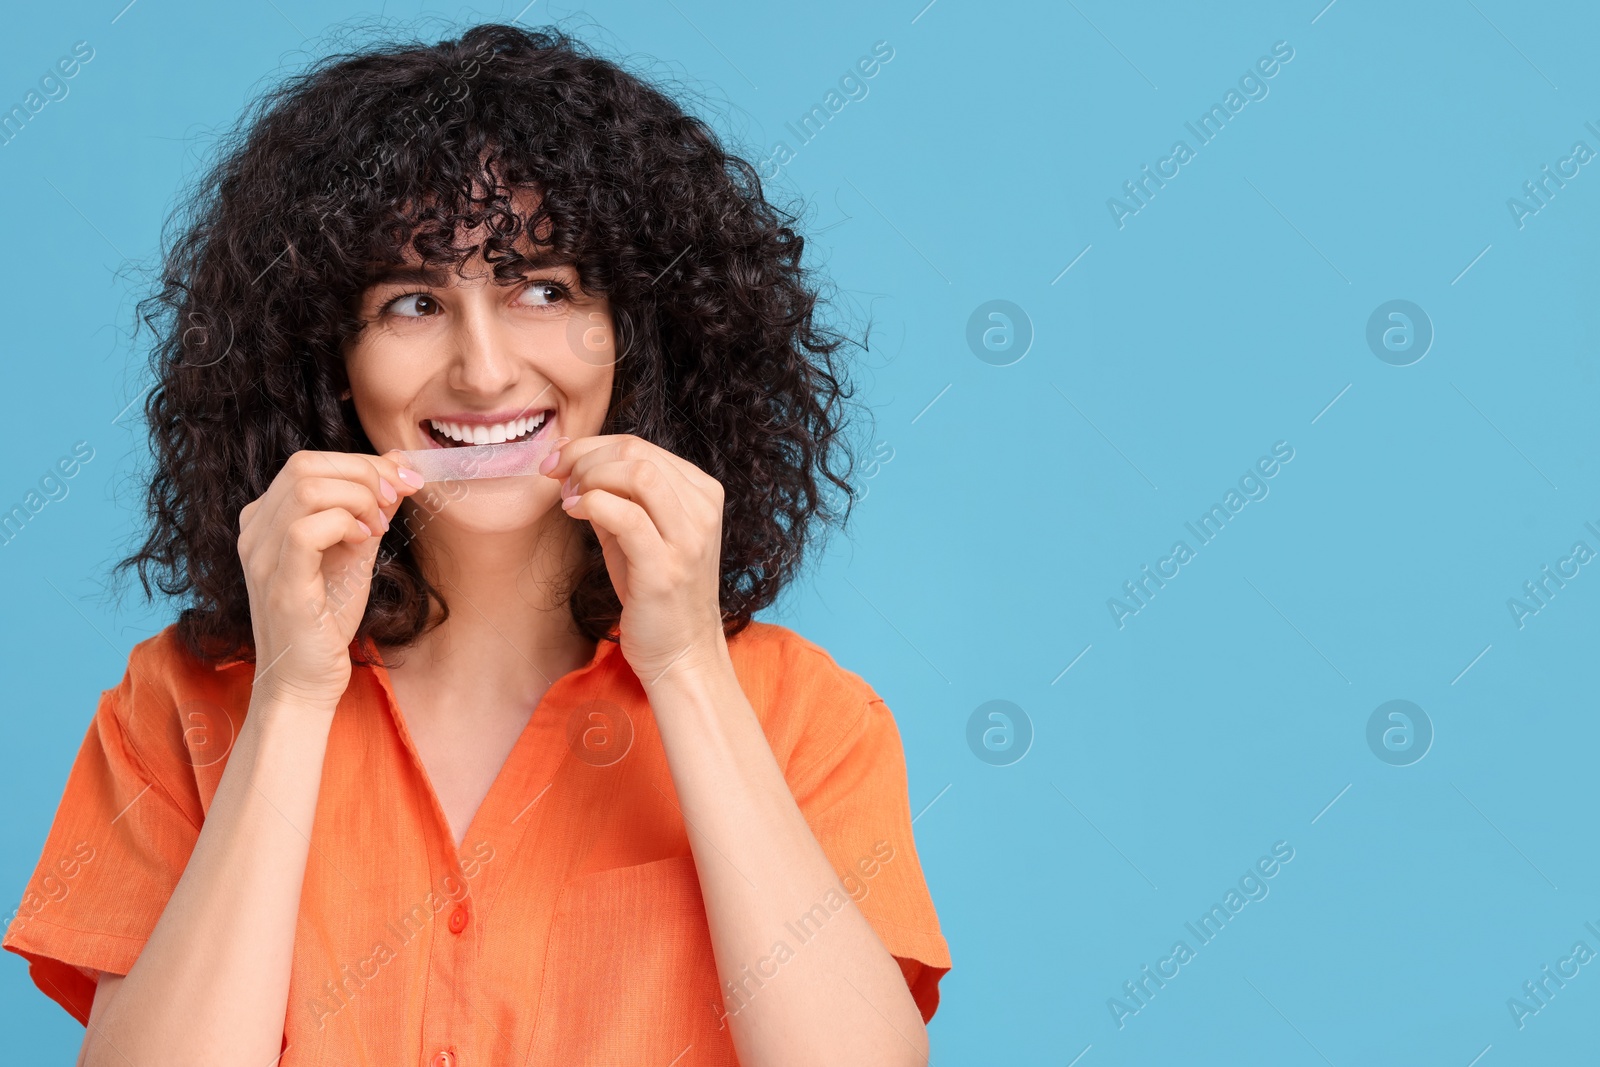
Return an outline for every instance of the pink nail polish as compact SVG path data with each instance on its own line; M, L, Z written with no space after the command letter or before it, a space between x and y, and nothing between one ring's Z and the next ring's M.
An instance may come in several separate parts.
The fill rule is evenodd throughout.
M409 485L415 488L419 488L423 486L425 481L420 474L406 467L400 467L398 470L398 476Z
M392 503L397 499L397 492L391 483L380 476L380 492L385 502Z
M556 467L559 461L559 451L552 451L539 463L539 470L541 474L547 474Z
M576 504L579 500L581 496L575 495L563 497L562 504L563 508L569 508Z
M370 538L372 536L372 532L369 526L360 520L357 520L357 524L361 529L366 537Z

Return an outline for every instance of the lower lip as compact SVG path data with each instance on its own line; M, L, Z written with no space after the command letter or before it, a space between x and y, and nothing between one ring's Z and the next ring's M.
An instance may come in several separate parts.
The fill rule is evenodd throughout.
M551 450L553 411L535 434L509 442L477 444L454 447L440 445L427 434L433 447L417 457L419 468L430 481L442 481L502 478L536 474L538 465ZM431 458L434 451L439 452L442 464L432 463Z

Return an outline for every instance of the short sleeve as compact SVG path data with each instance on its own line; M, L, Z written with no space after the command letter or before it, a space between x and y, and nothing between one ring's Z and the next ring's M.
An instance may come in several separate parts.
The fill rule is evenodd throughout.
M37 987L86 1025L95 990L94 972L128 973L169 900L198 837L201 814L170 692L137 647L121 685L104 691L68 775L64 791L37 864L0 946L25 958Z
M841 669L827 655L815 668L843 676L843 681L823 688L845 706L834 710L844 728L825 740L797 767L792 782L797 802L851 897L899 964L925 1022L931 1020L939 1002L939 981L953 965L914 845L904 753L897 725L889 708L859 677Z

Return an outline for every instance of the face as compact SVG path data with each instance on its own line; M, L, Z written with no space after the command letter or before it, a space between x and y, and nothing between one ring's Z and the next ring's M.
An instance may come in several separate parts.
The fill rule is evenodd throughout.
M377 451L458 447L473 441L491 444L535 438L580 437L598 434L608 411L614 374L615 353L609 302L602 296L583 293L575 268L565 264L531 270L514 284L497 283L481 257L470 260L462 273L425 274L414 261L371 284L361 298L361 318L367 324L346 352L346 368L358 421ZM558 505L559 487L552 479L525 476L439 483L424 488L429 521L480 532L503 532L531 526L550 515L565 519Z

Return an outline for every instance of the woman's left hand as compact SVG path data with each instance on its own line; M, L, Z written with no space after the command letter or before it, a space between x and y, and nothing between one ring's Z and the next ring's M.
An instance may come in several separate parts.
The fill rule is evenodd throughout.
M591 522L602 548L610 578L621 602L620 649L642 683L648 688L669 670L713 666L726 652L720 605L721 529L724 495L721 483L689 462L633 434L564 439L540 467L545 476L561 482L562 505L570 516Z

